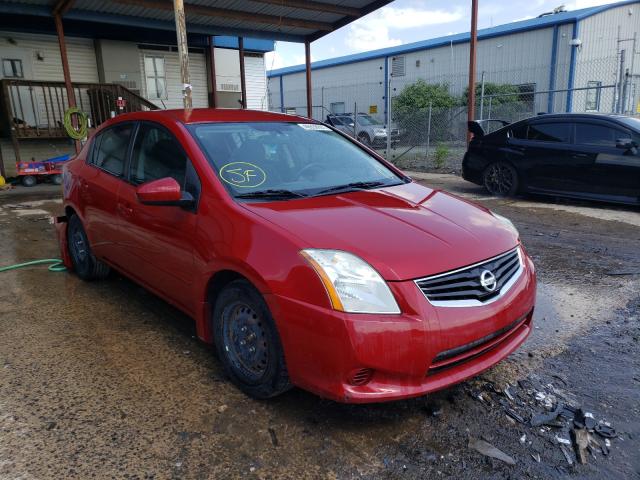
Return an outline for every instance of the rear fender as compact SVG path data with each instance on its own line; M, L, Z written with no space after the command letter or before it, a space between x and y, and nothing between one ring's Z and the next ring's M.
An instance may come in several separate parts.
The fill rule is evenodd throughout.
M67 232L68 220L67 216L59 216L54 219L54 224L56 231L60 252L60 256L64 265L69 271L73 271L73 266L69 252L68 247L68 241Z

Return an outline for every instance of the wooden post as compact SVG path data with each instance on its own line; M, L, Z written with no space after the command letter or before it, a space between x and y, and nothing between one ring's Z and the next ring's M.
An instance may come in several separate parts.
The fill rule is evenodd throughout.
M244 44L243 37L238 37L239 54L240 70L241 92L241 104L243 109L247 109L246 83L245 72Z
M305 39L305 50L306 84L306 91L307 113L308 118L313 118L312 103L312 95L311 72L311 65L310 42L308 39Z
M189 63L187 38L184 5L183 0L174 0L174 12L176 27L177 40L180 63L181 81L183 85L183 105L186 110L192 109L192 87L190 82Z
M60 51L64 79L68 103L70 108L75 107L76 105L75 95L71 79L67 53L66 44L62 22L62 18L58 12L54 16L54 20L57 33ZM75 142L75 149L77 155L80 151L81 147L80 143L77 139Z
M473 121L475 118L475 90L476 68L477 29L478 5L478 0L472 0L471 24L470 37L470 50L469 73L468 100L468 121ZM467 144L469 144L471 137L471 132L467 131Z
M210 65L210 81L212 90L211 103L211 108L217 108L218 104L217 91L217 83L215 65L215 44L213 39L210 35L209 40L209 45L210 53L209 51Z

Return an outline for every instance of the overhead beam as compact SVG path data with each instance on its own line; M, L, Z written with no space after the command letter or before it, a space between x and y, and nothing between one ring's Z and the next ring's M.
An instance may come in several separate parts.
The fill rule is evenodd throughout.
M312 101L312 92L311 69L311 60L310 41L306 39L305 44L305 69L306 91L307 115L308 118L313 118Z
M302 0L251 0L255 2L275 5L283 7L296 8L335 14L357 18L361 16L361 12L358 8L347 7L339 5L322 3L322 2Z
M54 6L53 9L53 14L55 15L59 15L63 16L64 15L72 8L75 3L75 0L58 0Z
M198 15L223 18L255 23L265 24L275 26L281 26L302 28L312 30L329 31L333 31L333 25L329 23L312 21L306 20L247 12L199 5L187 4L185 10L187 14ZM113 0L117 3L138 6L145 8L169 11L173 11L173 6L171 2L160 0Z
M393 0L376 0L360 10L360 16L364 16L384 6L389 4ZM332 30L336 30L351 23L354 19L346 17L332 24ZM307 36L305 40L314 41L319 39L327 34L324 32L320 31L313 34Z

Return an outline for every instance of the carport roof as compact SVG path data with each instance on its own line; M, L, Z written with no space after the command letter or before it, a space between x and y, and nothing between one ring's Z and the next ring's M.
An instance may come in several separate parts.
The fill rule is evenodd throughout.
M298 42L317 39L391 2L391 0L246 0L189 0L185 6L188 33L203 36L228 35ZM72 34L91 37L121 39L124 29L130 34L150 30L159 32L171 32L175 39L175 24L172 0L0 0L0 28L48 33L51 16L55 8L64 8L65 30ZM137 39L136 35L129 35L128 39Z

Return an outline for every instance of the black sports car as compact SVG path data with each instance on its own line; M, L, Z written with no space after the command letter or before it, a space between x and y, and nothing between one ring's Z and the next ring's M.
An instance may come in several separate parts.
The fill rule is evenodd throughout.
M541 115L504 126L486 135L479 122L469 122L469 129L474 135L463 161L462 175L467 180L483 186L492 194L498 196L508 196L523 192L590 199L629 204L640 205L640 119L617 115L585 114L541 114Z

